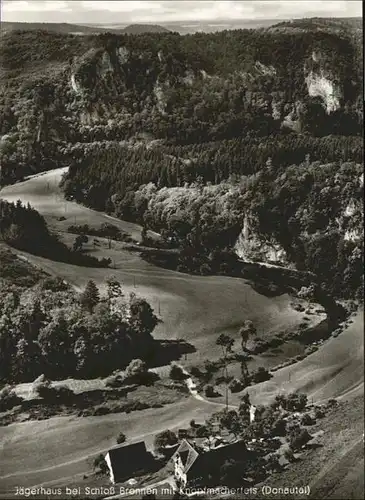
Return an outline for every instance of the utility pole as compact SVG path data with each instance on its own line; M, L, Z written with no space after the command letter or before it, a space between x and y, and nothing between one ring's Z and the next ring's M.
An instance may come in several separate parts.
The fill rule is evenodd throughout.
M228 369L226 365L226 411L228 411Z
M135 276L133 276L134 289L135 288L136 288Z
M160 299L158 302L158 314L160 315L161 314L160 307Z

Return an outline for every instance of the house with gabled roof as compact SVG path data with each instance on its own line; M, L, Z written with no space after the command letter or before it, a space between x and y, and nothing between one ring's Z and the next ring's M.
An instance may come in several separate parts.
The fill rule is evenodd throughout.
M154 459L151 453L147 451L144 440L133 444L117 446L109 450L105 456L105 460L109 469L110 479L113 484L117 483L141 474L150 470L154 464Z
M174 474L177 484L182 487L186 487L189 484L195 484L210 476L214 475L215 471L219 471L221 467L226 461L235 460L243 460L247 455L248 451L243 441L236 441L232 443L223 442L220 440L213 442L209 440L204 444L198 445L196 441L190 441L183 439L180 445L171 458L174 464Z

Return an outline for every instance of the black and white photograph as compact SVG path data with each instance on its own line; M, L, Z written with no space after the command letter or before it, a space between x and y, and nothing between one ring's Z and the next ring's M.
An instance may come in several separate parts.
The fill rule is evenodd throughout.
M0 0L0 500L224 500L362 500L364 495L364 65L362 1L358 0L90 0Z

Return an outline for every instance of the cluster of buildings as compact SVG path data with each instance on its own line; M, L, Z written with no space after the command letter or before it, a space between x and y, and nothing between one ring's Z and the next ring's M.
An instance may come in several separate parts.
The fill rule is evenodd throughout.
M215 470L219 471L224 463L231 460L243 460L248 452L245 444L241 439L230 443L218 435L214 438L198 438L193 440L185 438L170 450L171 455L170 461L173 466L175 483L180 487L184 487L195 484L214 474ZM113 484L123 482L130 478L155 470L156 462L154 455L147 450L145 442L141 441L133 444L120 446L113 448L106 454L105 459L109 469L110 479Z

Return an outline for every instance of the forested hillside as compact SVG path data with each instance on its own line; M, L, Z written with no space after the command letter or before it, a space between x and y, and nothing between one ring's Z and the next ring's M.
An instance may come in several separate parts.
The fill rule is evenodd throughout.
M1 183L11 183L29 173L65 166L71 167L63 183L67 197L90 206L145 225L162 233L168 243L208 258L211 252L233 250L242 257L260 258L316 271L322 284L338 295L352 295L360 286L362 251L359 238L362 228L362 218L360 177L363 159L362 34L357 24L313 19L280 24L272 28L259 30L238 30L181 36L176 33L129 35L102 34L81 37L42 32L23 32L2 34L0 51L0 85ZM346 286L340 286L345 273Z

